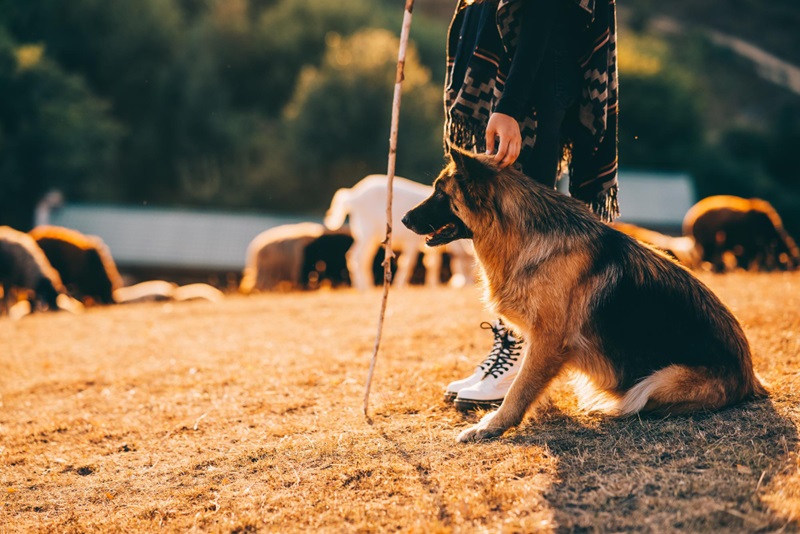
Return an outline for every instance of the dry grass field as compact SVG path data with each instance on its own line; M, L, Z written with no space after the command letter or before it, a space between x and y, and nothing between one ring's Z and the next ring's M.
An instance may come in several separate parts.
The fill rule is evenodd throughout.
M233 297L221 303L155 303L92 309L82 315L38 314L16 322L0 318L0 532L130 532L134 531L283 532L535 532L651 531L720 532L797 531L800 506L797 427L800 423L800 273L793 274L702 276L741 319L754 349L757 370L772 387L772 399L719 412L684 417L611 419L579 413L569 391L557 388L549 404L496 442L465 445L455 443L456 432L477 419L463 416L442 401L443 385L470 372L491 345L491 335L477 326L492 317L482 310L475 288L393 291L371 399L372 425L366 422L360 409L380 301L379 289L364 295L349 290Z

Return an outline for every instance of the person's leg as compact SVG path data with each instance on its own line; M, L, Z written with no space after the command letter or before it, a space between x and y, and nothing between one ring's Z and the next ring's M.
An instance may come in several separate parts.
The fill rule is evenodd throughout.
M534 180L546 186L554 188L557 181L559 164L562 154L560 135L560 128L565 111L550 107L541 107L537 114L537 139L535 145L526 159L521 162L523 173Z
M533 100L537 121L535 143L531 150L521 154L520 163L523 173L539 183L554 188L559 176L559 167L563 153L563 142L562 127L568 110L576 100L579 93L580 75L577 64L570 54L562 50L550 50L544 58L539 75L540 82L535 89Z
M555 188L562 154L562 126L568 111L577 98L579 90L579 73L576 61L564 50L550 50L545 57L538 76L539 81L532 99L537 112L536 143L519 162L525 175L549 187ZM501 404L522 365L522 359L519 355L522 340L504 332L501 336L495 331L495 345L484 363L492 361L486 370L479 366L471 377L451 383L446 390L446 399L454 398L456 408L463 410L497 407Z

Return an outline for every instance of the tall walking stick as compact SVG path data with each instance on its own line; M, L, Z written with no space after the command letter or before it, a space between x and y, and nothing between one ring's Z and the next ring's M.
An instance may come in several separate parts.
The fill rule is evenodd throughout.
M392 278L391 267L391 260L394 256L392 248L392 214L393 182L395 171L397 142L400 106L406 54L413 11L414 0L406 0L404 16L400 38L398 59L392 109L387 177L386 236L383 242L385 253L383 264L384 272L383 294L375 343L366 384L363 406L364 415L368 417L368 405L371 386L381 340L390 283Z

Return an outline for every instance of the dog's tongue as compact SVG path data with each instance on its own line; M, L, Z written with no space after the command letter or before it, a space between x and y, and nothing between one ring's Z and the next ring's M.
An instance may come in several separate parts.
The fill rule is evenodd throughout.
M453 230L456 226L452 223L448 223L443 226L427 236L427 241L429 241L435 237L439 235Z

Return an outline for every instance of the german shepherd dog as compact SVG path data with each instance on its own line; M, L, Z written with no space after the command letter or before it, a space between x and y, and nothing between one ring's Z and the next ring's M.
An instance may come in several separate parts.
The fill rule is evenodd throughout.
M513 168L499 169L490 157L451 149L451 161L434 182L434 194L407 213L402 222L414 232L427 236L428 246L439 246L458 239L472 237L489 307L526 340L522 367L499 409L484 416L478 424L460 433L457 441L466 442L494 438L521 422L530 405L542 398L554 379L571 370L582 406L616 415L627 415L642 411L672 413L719 409L746 400L764 397L768 394L753 370L749 345L742 328L730 310L690 272L666 256L599 221L581 202L538 184Z

